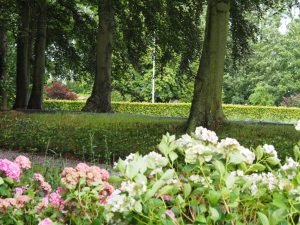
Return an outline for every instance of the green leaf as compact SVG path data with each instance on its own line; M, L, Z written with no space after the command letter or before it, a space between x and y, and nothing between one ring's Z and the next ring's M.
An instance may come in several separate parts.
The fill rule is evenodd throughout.
M210 211L210 215L213 221L215 222L219 220L220 219L220 215L217 209L210 207L209 210Z
M265 160L270 164L274 166L279 164L280 162L281 161L277 158L273 157L270 157Z
M264 165L257 163L258 164L251 165L248 171L249 172L258 172L256 171L260 172L264 171L266 167Z
M4 184L4 180L0 177L0 185Z
M120 183L124 180L123 179L117 176L112 176L108 178L108 182L112 184L117 184L115 185L122 184Z
M167 157L167 156L169 152L169 148L167 144L163 139L160 144L158 146L159 151L165 156Z
M259 160L263 157L264 153L264 151L262 147L260 146L258 146L255 151L256 159Z
M160 179L163 180L168 180L172 178L173 178L173 177L175 173L176 172L172 169L168 169L161 177Z
M269 221L266 215L260 212L257 212L257 214L262 224L263 225L270 225Z
M141 213L142 211L142 204L140 202L136 202L134 205L134 208L136 212Z
M213 164L218 172L222 175L225 173L225 168L224 164L220 161L217 160L213 162Z
M236 177L232 175L228 175L230 176L227 176L225 181L226 185L226 186L228 189L232 189L235 183Z
M184 184L183 189L184 187L184 197L186 198L191 194L192 188L190 184L189 183L185 183L187 184Z
M178 157L178 155L174 152L173 151L169 153L169 157L172 162L174 162Z
M91 225L103 225L104 223L104 222L103 218L98 218L94 220Z
M204 215L198 215L195 220L195 222L204 223L205 225L207 221Z
M126 169L125 176L132 180L138 173L139 172L139 168L136 164L132 163L129 163Z
M211 205L216 205L218 204L220 199L221 199L221 194L218 192L214 190L210 190L212 191L209 191L208 198Z

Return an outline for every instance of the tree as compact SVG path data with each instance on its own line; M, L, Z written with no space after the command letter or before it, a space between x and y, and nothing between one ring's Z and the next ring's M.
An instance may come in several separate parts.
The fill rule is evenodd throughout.
M232 40L232 56L235 62L240 61L250 54L249 41L254 38L258 29L256 24L248 18L255 11L258 15L258 21L264 10L273 8L279 11L291 5L288 4L295 1L274 1L262 0L258 1L242 0L209 0L208 3L206 21L206 29L202 53L198 72L195 81L194 95L193 99L187 127L187 132L192 132L199 125L212 128L225 121L226 119L222 110L222 91L225 62L225 54L228 35L227 31L230 29Z
M37 6L38 10L37 17L38 18L37 25L37 29L35 41L35 48L33 74L32 80L33 82L30 99L28 105L28 109L42 109L43 91L44 78L45 70L45 62L46 40L47 18L47 0L40 0Z
M29 36L30 29L31 11L31 0L21 0L17 2L18 9L20 13L20 22L18 34L17 39L17 60L16 83L16 97L13 109L27 109L28 99L29 81L28 68L29 62L28 64Z
M111 76L112 62L113 28L114 14L113 5L112 1L108 0L104 0L98 2L98 12L99 24L97 38L97 49L96 62L97 66L95 79L92 94L87 101L83 111L90 111L99 112L103 113L112 112L111 99Z
M188 123L188 132L194 131L195 127L199 124L207 127L218 121L223 121L225 118L222 108L222 90L225 58L226 48L226 44L229 21L229 16L230 4L229 0L220 2L217 0L212 0L208 2L206 21L206 28L202 54L198 71L195 80L194 95Z

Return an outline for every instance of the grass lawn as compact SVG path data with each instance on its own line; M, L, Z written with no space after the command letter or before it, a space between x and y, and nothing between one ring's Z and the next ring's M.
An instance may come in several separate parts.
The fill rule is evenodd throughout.
M123 113L109 114L60 113L35 113L27 114L16 112L8 112L6 113L0 113L0 148L13 149L39 152L52 151L58 156L63 155L70 155L78 157L82 159L91 158L103 160L115 160L119 157L123 157L132 152L139 152L144 153L155 150L163 134L168 132L172 134L180 135L184 133L185 118L172 118L127 114ZM295 130L293 125L258 124L252 124L232 122L218 128L217 133L220 138L230 137L235 138L247 147L252 147L266 143L274 145L278 151L281 158L291 154L293 147L300 139L300 134Z

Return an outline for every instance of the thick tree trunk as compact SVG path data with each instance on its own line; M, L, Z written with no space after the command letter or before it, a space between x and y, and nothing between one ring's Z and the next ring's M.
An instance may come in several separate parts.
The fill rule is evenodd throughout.
M98 9L99 19L99 25L97 37L97 66L95 79L92 93L82 111L90 111L94 112L107 113L112 112L111 99L111 80L112 58L112 50L113 28L113 23L114 19L113 6L112 7L113 1L111 0L100 0Z
M38 13L37 29L35 45L35 55L33 75L33 84L30 98L28 106L28 109L42 109L43 93L43 85L45 70L45 60L46 40L47 18L47 4L46 0L42 0L38 2L41 3L37 6L38 8Z
M199 68L195 79L194 94L190 113L188 123L187 132L193 132L197 126L204 126L209 128L213 128L219 124L225 121L225 116L222 109L222 92L226 46L229 22L229 15L230 5L229 0L209 0L207 11L205 36Z
M5 60L7 44L6 32L7 32L6 22L1 20L0 21L0 111L5 110L7 110L7 94L5 88L6 71L5 64Z
M20 1L18 0L17 2L20 9L20 16L21 22L17 39L17 54L16 89L16 97L13 109L26 109L28 101L29 78L28 77L28 58L29 36L30 23L31 13L31 9L29 0Z

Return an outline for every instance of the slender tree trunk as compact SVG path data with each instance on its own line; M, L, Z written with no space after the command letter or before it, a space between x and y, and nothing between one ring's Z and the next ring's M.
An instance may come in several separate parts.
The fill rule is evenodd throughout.
M7 110L7 94L5 88L6 71L5 64L5 60L7 44L6 31L7 33L6 21L4 21L0 20L0 111L5 110Z
M229 15L230 5L229 0L209 0L207 11L205 36L199 68L195 79L194 94L190 113L188 123L187 132L193 132L197 126L204 126L210 128L212 128L225 121L226 119L222 109L222 92L226 47L229 22Z
M31 9L29 0L21 1L17 0L18 7L20 8L20 26L18 35L17 40L17 63L16 68L17 66L16 77L16 97L13 109L26 109L28 101L29 78L28 77L28 58L29 36L30 23L31 13Z
M113 19L114 21L113 5L112 7L113 1L111 0L99 0L98 7L99 21L99 25L97 37L97 66L95 79L92 93L82 111L90 111L104 113L112 112L111 99L111 80L112 58L112 50L113 28Z
M33 84L30 98L28 106L29 109L42 109L43 91L43 85L45 70L45 60L46 40L47 18L47 4L46 0L42 0L38 2L41 4L37 6L38 8L38 16L37 29L35 45L35 55L33 75Z

